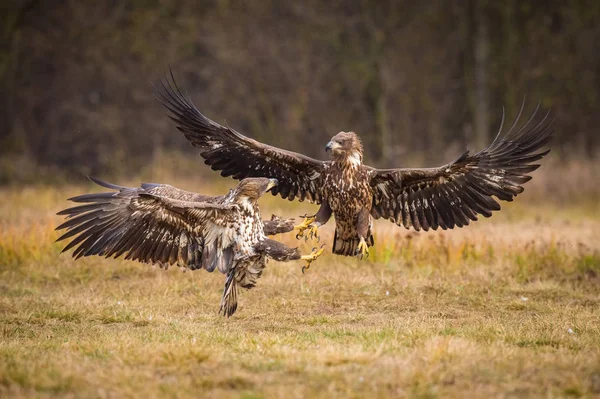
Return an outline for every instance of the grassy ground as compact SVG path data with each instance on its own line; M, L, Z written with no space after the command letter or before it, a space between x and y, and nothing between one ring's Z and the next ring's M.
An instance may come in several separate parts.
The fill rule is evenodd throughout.
M230 320L217 315L224 277L216 273L167 271L126 261L89 258L75 262L67 255L60 256L53 229L61 220L53 214L66 206L65 197L91 190L91 185L58 189L38 187L0 190L0 396L171 397L379 397L600 396L600 205L590 200L559 207L554 201L525 196L492 218L456 231L416 234L383 222L376 225L376 248L365 262L327 255L315 262L306 275L300 273L301 263L270 264L255 290L242 293L239 310ZM263 200L264 214L298 215L316 209L308 204L292 204L271 198ZM322 230L323 241L331 247L331 225ZM223 188L205 187L204 192L220 192ZM296 242L292 236L279 238L289 244ZM306 253L312 244L300 243Z

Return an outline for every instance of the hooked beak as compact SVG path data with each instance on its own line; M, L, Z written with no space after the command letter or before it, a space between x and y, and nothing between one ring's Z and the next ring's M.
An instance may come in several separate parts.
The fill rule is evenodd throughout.
M269 191L274 187L278 185L278 180L274 178L270 178L272 179L269 179L269 182L267 186L267 191Z
M329 141L326 146L325 148L326 152L330 152L335 149L339 148L339 144L332 141Z

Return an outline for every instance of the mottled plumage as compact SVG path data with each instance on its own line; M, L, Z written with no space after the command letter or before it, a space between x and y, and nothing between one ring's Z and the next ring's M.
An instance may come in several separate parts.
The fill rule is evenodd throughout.
M264 230L264 234L269 236L273 235L282 234L289 232L293 230L295 225L293 218L284 219L276 215L272 215L271 220L263 220Z
M393 169L376 169L363 164L363 149L359 138L354 132L339 132L326 147L332 154L331 161L322 161L260 143L206 117L181 92L171 75L156 92L157 97L168 109L178 128L195 147L199 148L206 164L215 170L220 170L222 176L231 176L236 179L264 176L277 178L280 184L272 193L288 199L308 200L321 206L318 212L298 226L300 237L307 228L313 236L317 227L327 222L335 214L336 228L333 252L342 255L368 255L367 247L373 245L372 219L384 218L404 227L417 230L442 229L465 226L482 215L487 217L501 208L496 199L510 201L523 190L522 184L531 179L530 173L540 166L534 163L549 152L539 151L549 140L553 129L547 115L538 122L534 121L538 108L526 123L518 127L521 110L513 125L506 133L502 132L503 123L496 138L490 146L474 155L466 152L453 162L437 168Z
M262 273L268 258L283 261L303 259L310 263L317 255L302 256L297 248L291 248L266 237L265 233L272 234L287 232L293 229L293 222L275 217L263 223L257 203L258 198L277 184L276 179L250 178L241 181L237 187L224 196L209 196L188 192L168 185L156 184L142 184L141 188L127 188L92 179L95 183L114 191L76 196L71 201L85 204L63 210L57 214L67 216L67 220L56 229L67 231L57 240L72 239L62 252L74 248L73 257L96 255L116 258L125 254L125 259L136 260L140 262L158 264L165 269L173 265L193 270L204 269L211 272L216 269L227 275L221 308L225 315L231 316L237 308L237 287L252 288Z

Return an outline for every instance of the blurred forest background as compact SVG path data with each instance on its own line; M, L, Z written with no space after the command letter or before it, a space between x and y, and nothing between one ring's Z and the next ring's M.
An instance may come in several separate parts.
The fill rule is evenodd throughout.
M315 0L288 2L269 0L236 2L227 0L129 1L56 1L16 0L2 6L0 58L0 183L25 182L45 177L93 175L129 175L151 165L168 165L170 160L192 159L197 170L203 170L196 152L176 130L152 94L152 83L161 78L170 66L199 109L213 119L261 141L324 159L323 144L339 130L355 130L365 141L367 163L379 166L433 166L453 159L463 148L481 149L497 131L504 105L510 123L527 95L526 112L531 112L539 100L544 111L551 109L556 128L552 157L554 163L576 160L581 165L594 165L600 142L600 1L444 1L422 0L377 1L369 0L323 2Z

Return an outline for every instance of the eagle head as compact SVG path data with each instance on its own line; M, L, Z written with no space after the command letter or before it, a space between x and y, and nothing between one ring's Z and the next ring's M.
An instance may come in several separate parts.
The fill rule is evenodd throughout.
M355 132L345 132L341 131L333 137L326 146L326 151L332 153L332 157L336 160L340 160L357 166L362 163L363 155L363 149L361 140Z
M278 184L278 180L273 178L245 178L239 182L238 187L235 189L237 198L245 198L251 201L256 201L268 191L270 190Z

